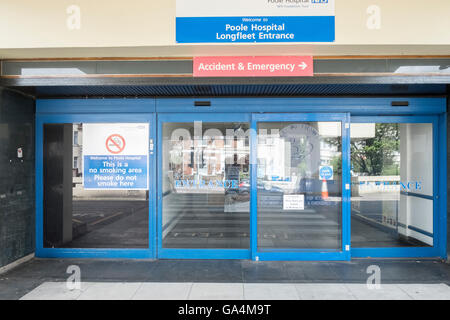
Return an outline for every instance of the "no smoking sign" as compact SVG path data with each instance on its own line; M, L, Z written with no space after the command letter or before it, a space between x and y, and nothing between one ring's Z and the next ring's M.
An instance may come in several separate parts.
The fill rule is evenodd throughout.
M106 148L109 152L113 154L117 154L121 153L124 149L126 144L124 139L121 135L117 134L111 134L106 140Z
M149 127L148 123L89 123L83 125L83 178L82 182L84 189L107 190L148 190L149 180L149 152L148 148L149 134Z

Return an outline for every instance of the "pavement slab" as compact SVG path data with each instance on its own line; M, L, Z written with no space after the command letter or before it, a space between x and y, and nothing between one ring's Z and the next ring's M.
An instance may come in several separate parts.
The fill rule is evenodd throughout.
M326 262L308 261L266 261L260 262L245 260L168 260L86 259L40 259L36 258L0 275L0 300L31 299L133 299L137 300L172 299L180 300L193 299L244 299L267 300L284 299L289 300L306 299L311 300L326 299L449 299L450 265L439 260L389 259L356 259L349 261ZM66 282L72 274L68 271L71 266L79 267L82 286L80 290L74 291L66 288ZM370 275L368 268L375 265L380 268L380 289L370 291L366 284Z

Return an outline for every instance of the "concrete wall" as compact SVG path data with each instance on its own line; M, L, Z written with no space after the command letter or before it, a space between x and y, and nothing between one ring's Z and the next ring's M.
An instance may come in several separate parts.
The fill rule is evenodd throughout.
M33 252L35 247L35 231L34 190L35 168L34 161L35 157L34 136L34 99L0 88L0 267L10 263ZM17 148L22 148L23 158L18 157Z
M0 58L27 57L69 56L178 56L250 54L258 55L269 54L311 54L315 55L372 54L448 54L450 45L450 20L447 15L450 10L450 0L421 1L399 0L336 0L336 42L329 44L308 44L297 46L288 43L276 45L270 44L180 45L175 43L175 18L176 0L130 0L126 1L88 0L42 0L38 1L16 0L1 0L0 5ZM380 10L380 28L368 28L368 22L373 18L370 9L375 4ZM69 10L71 5L77 5L80 10L80 29L68 28L74 14Z

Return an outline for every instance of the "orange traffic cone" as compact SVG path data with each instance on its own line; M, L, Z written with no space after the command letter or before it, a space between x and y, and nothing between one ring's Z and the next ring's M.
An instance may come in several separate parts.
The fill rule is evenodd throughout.
M322 198L323 199L328 199L329 196L328 191L326 179L323 179L321 192Z

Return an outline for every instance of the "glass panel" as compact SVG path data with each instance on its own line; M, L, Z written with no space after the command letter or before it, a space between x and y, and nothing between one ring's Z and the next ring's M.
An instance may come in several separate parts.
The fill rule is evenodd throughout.
M163 234L162 247L167 248L249 248L250 179L249 174L249 123L213 123L196 122L192 123L163 123L162 186L162 224Z
M351 243L353 247L395 247L418 246L433 246L433 129L431 123L361 123L351 125L351 162L352 184L351 213Z
M299 249L342 249L342 177L341 122L271 122L258 124L257 168L258 228L258 247L264 249L282 248Z
M149 248L149 211L148 192L145 186L140 190L130 187L130 181L148 181L147 172L137 173L139 169L147 169L146 156L132 149L133 145L138 144L143 149L148 150L148 124L103 124L60 123L58 124L44 124L44 248ZM113 133L120 134L127 142L119 148L108 138L107 132L99 132L96 126L103 128L114 128ZM107 184L110 179L120 181L120 173L117 167L120 162L129 169L124 175L122 190ZM95 158L108 154L106 148L113 150L115 154L105 158L101 163L93 162ZM84 173L98 168L98 173L94 175ZM138 132L136 136L127 137L133 130ZM140 168L134 166L136 162L142 161ZM91 152L87 151L88 141L90 146ZM86 133L89 126L91 133ZM93 177L92 181L87 178Z

